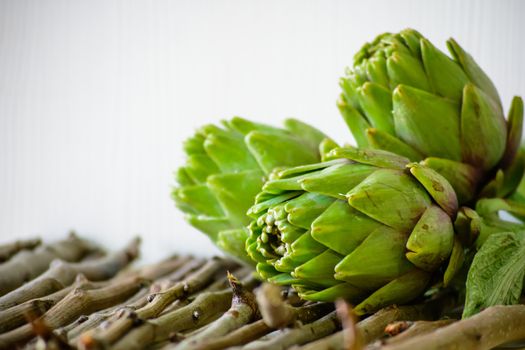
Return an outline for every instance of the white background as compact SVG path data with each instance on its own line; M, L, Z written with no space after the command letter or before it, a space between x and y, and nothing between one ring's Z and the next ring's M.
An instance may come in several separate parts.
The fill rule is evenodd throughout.
M338 94L338 78L362 44L383 31L397 31L407 27L415 27L442 49L448 37L453 36L473 55L495 82L507 108L513 94L525 95L525 1L496 0L492 1L328 1L324 0L206 1L92 1L44 1L0 0L0 242L38 234L50 240L62 237L72 228L110 247L117 247L134 234L144 236L144 257L150 261L174 252L190 252L207 255L217 252L205 237L185 223L171 201L172 171L184 162L180 144L200 125L237 115L277 124L285 117L298 117L322 129L339 141L351 140L334 104Z

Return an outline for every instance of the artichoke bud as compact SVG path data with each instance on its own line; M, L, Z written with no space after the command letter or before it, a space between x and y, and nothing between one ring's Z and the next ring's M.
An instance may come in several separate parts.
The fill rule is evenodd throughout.
M516 162L517 149L521 138L523 123L523 103L517 96L513 101L508 120L504 118L498 93L491 81L470 55L466 52L451 38L447 43L449 56L435 47L432 43L416 31L408 29L396 34L387 33L377 36L372 42L365 44L354 58L353 67L346 70L346 77L341 80L343 92L339 108L343 117L359 146L389 151L407 157L412 161L420 161L426 158L438 158L464 164L461 173L454 175L445 163L434 168L450 182L456 193L460 204L469 204L492 179L500 168L505 172ZM510 196L515 190L515 181L510 181L495 192L497 196Z
M383 150L367 150L345 147L333 149L329 154L329 161L286 169L279 172L275 179L266 183L263 188L264 195L258 195L256 202L249 211L254 220L249 226L249 236L246 243L247 250L270 281L292 285L306 300L331 301L341 297L358 304L357 308L364 314L388 304L406 302L420 295L427 287L431 275L444 270L446 265L452 264L446 277L451 279L461 263L454 251L454 227L452 223L457 211L457 200L450 184L435 171L420 164L409 164L408 159ZM449 262L451 256L457 260Z
M172 196L178 208L185 212L189 223L209 236L211 240L227 253L243 261L253 262L249 255L257 261L271 257L278 258L279 253L284 254L285 245L276 246L271 240L264 241L264 248L257 251L252 247L255 242L251 241L245 227L250 221L247 211L272 171L279 171L286 167L319 162L321 159L320 144L326 137L323 133L304 123L294 119L285 120L285 128L277 128L236 117L230 120L222 122L222 126L206 125L199 129L196 134L184 143L184 149L187 155L186 165L176 172L177 187L172 191ZM289 191L283 197L267 196L273 199L257 210L263 210L299 195ZM298 208L294 213L294 220L305 220L304 216ZM292 231L287 232L287 237L293 236ZM335 147L326 141L326 147ZM268 276L268 268L263 272ZM271 232L264 234L271 237ZM265 198L257 198L261 201Z

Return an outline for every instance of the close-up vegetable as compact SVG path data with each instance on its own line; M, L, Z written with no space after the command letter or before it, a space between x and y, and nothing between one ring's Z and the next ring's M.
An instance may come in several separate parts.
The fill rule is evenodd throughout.
M452 185L456 191L461 204L473 201L480 192L484 196L506 196L513 192L520 181L525 167L524 155L518 153L523 123L523 101L519 96L514 97L506 121L498 92L493 83L472 57L452 38L447 41L450 58L415 30L407 29L397 33L383 33L370 43L365 44L355 56L353 66L347 70L346 76L339 81L343 91L338 103L342 115L359 146L390 151L404 156L413 161L420 161L441 173Z
M319 145L326 136L320 131L296 119L286 119L284 128L277 128L236 117L222 123L222 127L214 125L208 125L199 129L196 134L185 142L184 147L187 157L186 165L175 172L178 185L173 191L172 196L179 209L186 213L186 218L189 223L204 233L225 252L246 262L251 263L245 252L244 245L247 235L245 226L250 222L246 212L253 203L254 197L260 190L267 175L274 169L280 167L314 163L321 160Z
M231 2L222 0L149 2L95 1L86 6L76 2L0 0L0 74L0 169L0 349L231 350L444 350L525 349L525 179L524 104L525 50L523 43L525 3L520 0L472 2L352 1Z
M334 301L340 297L358 305L354 308L358 314L369 313L387 305L404 303L412 300L424 292L437 271L441 269L439 278L444 286L448 284L462 263L463 246L454 231L453 223L458 209L457 198L450 184L434 170L414 163L403 157L384 151L362 150L348 147L335 149L327 154L329 161L277 171L271 180L266 183L249 213L255 219L250 225L250 236L247 242L247 250L258 263L257 270L264 277L275 283L293 285L306 300Z

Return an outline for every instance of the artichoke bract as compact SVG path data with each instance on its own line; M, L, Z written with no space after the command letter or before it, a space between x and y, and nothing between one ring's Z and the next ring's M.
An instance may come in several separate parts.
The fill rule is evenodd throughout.
M505 120L501 102L495 86L470 55L453 39L447 40L447 47L452 57L446 55L415 30L408 29L396 34L385 33L379 36L371 43L365 44L355 56L353 66L340 81L343 92L338 102L339 108L359 147L387 150L404 156L413 161L420 161L441 173L455 189L460 203L467 203L480 195L486 197L509 195L518 185L524 170L524 154L517 155L522 133L523 115L523 102L518 96L513 99L508 119Z
M257 263L257 270L261 276L277 284L292 285L305 300L330 301L342 298L358 304L354 310L359 314L369 313L387 305L407 302L422 294L436 275L447 285L462 263L463 246L455 233L453 222L458 211L458 202L453 188L445 178L432 169L401 156L382 150L367 150L349 147L331 149L324 162L275 171L256 198L256 202L248 211L254 219L249 226L250 234L246 243L247 252Z
M183 144L187 158L186 165L178 169L176 173L177 187L172 191L172 196L178 208L185 212L189 223L209 236L212 241L227 253L246 262L253 263L246 255L244 244L247 236L246 227L250 220L246 212L253 203L255 195L260 191L268 173L275 168L320 162L321 158L319 145L326 136L316 128L294 119L287 119L283 128L277 128L236 117L230 120L222 122L222 126L208 125L201 128Z

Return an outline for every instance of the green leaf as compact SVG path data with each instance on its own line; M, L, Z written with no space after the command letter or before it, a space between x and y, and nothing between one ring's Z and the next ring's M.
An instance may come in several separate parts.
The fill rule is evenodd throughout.
M321 156L321 161L325 161L327 157L327 155L331 150L339 147L339 146L336 142L329 138L326 138L322 140L318 146L318 150Z
M230 133L213 133L208 135L204 143L204 148L207 154L219 168L221 172L235 172L253 169L258 169L258 165L256 160L251 154L245 144L242 135Z
M400 85L393 91L393 114L396 133L400 138L423 154L454 160L461 161L460 127L459 105L452 101L409 86Z
M203 146L205 139L205 135L201 134L202 133L198 133L193 136L187 139L183 142L183 148L186 154L205 154L205 151Z
M251 265L255 265L255 261L250 258L244 253L245 249L244 245L248 235L247 231L244 227L240 229L236 229L221 231L219 232L216 244L220 248L225 252L238 259L246 264Z
M466 52L455 40L451 38L447 42L447 46L449 51L456 61L463 69L469 78L476 86L480 88L486 93L491 96L494 101L501 105L500 99L496 88L490 79L477 64L471 55Z
M386 67L386 61L384 57L380 56L376 56L369 59L366 64L366 70L368 79L372 82L380 85L385 88L389 89L389 79Z
M409 48L413 55L418 56L421 54L420 41L422 37L420 33L415 30L411 29L404 29L399 33L402 38L403 38L405 45Z
M175 200L176 204L188 209L186 212L194 214L202 214L208 216L215 216L220 217L225 215L222 208L214 193L205 185L199 185L187 186L175 189L172 193L172 198Z
M245 141L249 149L265 173L271 172L274 168L282 166L294 166L303 164L316 163L321 159L309 148L300 135L280 135L272 133L259 131L252 131L245 136Z
M465 260L465 255L463 246L460 241L458 237L454 237L454 241L452 250L447 267L444 274L443 281L444 287L449 286L452 280L456 275L462 267Z
M455 191L447 180L437 172L431 168L423 166L417 163L413 163L407 166L410 170L411 173L427 191L441 208L451 217L455 216L458 209L458 203Z
M395 53L388 58L387 64L389 76L391 77L392 82L392 86L396 86L400 84L410 85L411 86L423 90L430 91L430 85L427 76L426 76L422 62L410 55Z
M343 257L330 249L328 249L312 259L297 267L292 273L293 277L303 280L303 279L318 284L323 287L330 287L340 283L340 282L334 279L334 267L340 262Z
M461 99L463 87L470 81L461 67L461 66L447 56L433 45L426 39L421 39L421 45L422 57L423 63L431 84L433 87L435 92L441 96L457 101Z
M328 167L320 171L304 176L304 178L298 181L304 190L306 191L318 193L345 200L346 196L346 193L361 182L367 177L374 172L377 168L369 165L356 163L348 163L346 164L339 164Z
M343 118L354 138L358 146L363 148L368 146L367 139L365 133L366 129L370 127L370 125L366 119L358 110L351 106L347 104L346 100L343 96L337 101L337 105Z
M371 148L385 150L405 157L413 161L419 161L423 159L423 155L414 148L401 140L397 137L380 130L374 128L370 128L366 130L366 134L368 142Z
M410 236L406 245L408 251L406 254L407 259L422 270L431 272L435 270L447 260L451 254L453 248L454 238L454 231L452 223L449 216L442 209L434 205L427 209L415 226Z
M217 242L219 232L226 230L233 229L232 225L228 218L224 217L219 217L213 216L213 217L202 215L196 215L190 214L186 216L186 219L191 225L207 235L213 242Z
M307 192L289 201L284 206L285 210L288 214L287 219L290 224L306 229L309 229L313 221L329 207L334 200L333 198L315 193L309 193Z
M406 233L410 231L431 202L429 195L416 181L413 177L403 172L389 169L382 169L376 171L347 194L348 203L355 209L386 225ZM390 208L393 202L397 204L395 208Z
M194 183L200 184L205 183L208 176L219 172L219 168L217 166L207 155L201 154L188 154L185 170L187 175L192 179Z
M282 258L275 262L274 267L281 272L292 272L297 266L301 265L314 258L326 250L326 247L314 240L309 232L305 232L302 236L297 239L289 248L288 253Z
M452 160L433 157L428 157L421 163L433 169L443 176L453 187L456 193L459 204L465 203L470 201L476 192L480 180L480 171L472 166L465 163L453 161Z
M317 301L332 302L340 298L344 298L348 300L359 301L363 299L367 294L367 292L349 283L345 283L343 282L329 288L323 289L320 291L309 291L299 292L300 297L305 300Z
M355 74L351 73L350 75L345 78L341 78L339 81L339 84L343 91L341 96L343 100L347 103L349 107L355 108L359 108L359 104L358 99L356 88L359 87L362 82L356 82L355 79L356 78Z
M374 231L350 254L345 257L335 268L335 278L342 281L345 281L366 289L373 290L385 285L389 282L405 273L413 266L409 261L404 258L405 252L406 234L385 226L381 226Z
M475 166L488 170L495 166L501 159L505 151L507 136L507 126L502 112L498 105L487 95L481 90L471 84L467 84L463 91L463 100L461 108L461 130L462 156L463 160Z
M358 89L359 93L358 96L360 105L372 126L378 129L386 132L390 134L394 134L394 124L392 114L392 96L390 91L378 84L367 82Z
M275 127L260 123L254 122L237 116L228 121L223 121L229 128L237 131L243 135L247 135L250 131L261 131L275 133L283 133L283 130Z
M508 129L507 144L503 158L502 163L503 168L507 167L513 160L520 146L523 128L523 101L520 96L515 96L512 101L510 110L508 114L508 123L507 121Z
M485 308L495 305L508 305L518 303L522 291L525 271L525 243L523 233L502 232L489 236L489 237L475 256L468 274L466 288L466 300L463 314L463 318L469 317L479 312Z
M329 152L327 156L327 159L345 158L359 163L371 165L373 166L394 169L404 170L406 165L409 163L409 159L406 158L388 151L368 149L363 149L347 146L348 147L336 148Z
M525 173L525 150L519 150L515 157L513 162L505 169L504 173L504 177L503 184L499 190L498 197L506 197L514 192L518 187L523 178L523 174Z
M245 215L247 211L253 203L253 200L259 191L263 183L263 174L260 170L256 169L233 173L217 174L209 177L207 181L208 187L220 204L220 206L233 223L240 226L244 226L249 222L249 218ZM204 207L207 203L201 203ZM204 211L204 208L200 210Z
M297 119L293 118L289 118L284 121L284 125L286 129L290 131L293 135L300 136L303 142L307 144L314 152L317 151L319 144L327 137L324 133L317 129Z
M191 177L188 174L185 167L180 167L175 173L175 179L180 186L187 186L194 185L195 183Z
M403 275L393 280L373 293L362 302L355 307L354 312L358 315L368 314L381 308L387 306L394 304L404 304L414 299L423 293L430 280L430 274L421 270L414 268Z
M311 234L314 239L331 249L343 255L347 255L351 253L376 229L384 225L359 212L348 205L346 201L337 200L314 221L311 226Z

